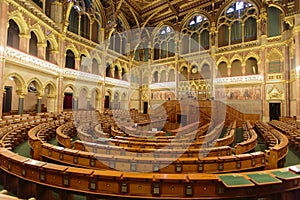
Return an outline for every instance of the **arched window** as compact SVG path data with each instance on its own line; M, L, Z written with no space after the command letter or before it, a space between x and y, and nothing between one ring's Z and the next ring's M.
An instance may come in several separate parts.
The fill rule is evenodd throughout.
M252 2L248 0L243 0L245 1L240 1L234 2L225 8L222 13L218 20L218 46L223 46L240 43L245 41L249 41L257 39L257 25L256 21L258 18L258 10L256 6ZM230 41L228 40L230 35ZM244 31L243 28L243 23L244 25Z
M74 5L71 9L69 17L69 21L68 30L76 34L78 34L78 29L79 19L79 15L78 10L81 8L77 7L74 7Z
M241 76L242 74L242 72L241 61L237 60L234 60L231 65L231 76Z
M125 28L121 20L117 18L116 22L117 24L115 30L115 32L111 35L110 40L110 44L109 48L121 54L125 54L126 53L127 37L125 30Z
M114 78L116 79L120 79L119 74L119 70L118 66L115 66L114 71Z
M106 75L105 73L106 77L111 77L111 67L109 63L107 63L106 66Z
M19 49L19 35L20 33L18 25L16 24L14 20L9 20L8 34L7 37L7 46L14 47L12 48Z
M51 47L51 45L49 41L47 39L46 53L45 59L48 61L50 61Z
M281 34L281 12L278 8L274 7L269 7L267 11L268 13L268 37L277 36Z
M91 40L94 42L99 43L99 38L100 26L96 20L95 20L92 25L92 36Z
M240 21L236 21L232 24L231 29L231 44L234 44L242 42L242 25Z
M69 22L68 29L70 31L94 42L99 43L99 38L101 19L101 14L98 3L92 3L92 0L74 0L73 3L74 3L70 11L69 18L68 17Z
M221 62L218 66L218 72L217 76L220 77L228 77L227 68L227 64L225 62Z
M166 82L166 72L164 69L161 73L160 82Z
M223 25L219 28L218 41L219 46L225 46L229 44L229 30L227 25Z
M85 38L90 39L90 21L87 15L83 14L85 15L81 15L81 19L80 30L81 28L80 32L80 35Z
M203 49L209 49L209 31L207 30L205 30L201 32L200 39L200 44Z
M254 58L250 58L246 61L246 65L245 74L247 75L251 75L258 74L258 67L257 60Z
M188 81L188 68L186 67L182 67L182 69L180 71L180 79L179 77L180 81Z
M65 68L75 69L75 56L73 52L74 51L68 50L67 49L66 56Z
M245 41L247 41L256 40L257 38L257 25L256 20L252 17L248 18L245 22L244 28L245 36Z
M173 29L169 26L163 26L156 34L154 40L154 58L155 60L163 58L171 57L175 55L175 48L174 37L174 33Z
M191 17L182 30L183 35L182 42L183 42L182 47L182 53L188 53L195 52L199 51L203 49L209 49L209 44L210 40L209 35L210 23L205 16L200 15L196 15L196 16Z
M169 71L168 78L169 83L170 82L174 82L175 80L175 74L174 69L172 69Z
M34 32L32 30L31 35L31 37L29 43L30 43L29 46L29 54L36 56L37 56L38 50L37 48L38 40Z

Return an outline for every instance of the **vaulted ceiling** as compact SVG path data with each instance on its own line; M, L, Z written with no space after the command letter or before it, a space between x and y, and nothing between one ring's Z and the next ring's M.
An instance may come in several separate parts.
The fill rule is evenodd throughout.
M176 27L187 13L189 13L200 8L208 13L208 14L213 16L218 8L228 0L99 0L106 11L107 17L110 18L108 16L122 13L128 22L131 28L137 28L145 26L155 26L159 23L163 21L168 21Z

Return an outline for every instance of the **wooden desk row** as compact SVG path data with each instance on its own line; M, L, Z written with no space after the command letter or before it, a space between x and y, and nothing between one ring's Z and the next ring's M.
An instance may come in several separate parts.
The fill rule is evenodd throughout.
M72 146L72 139L76 134L77 136L76 126L75 128L73 122L68 122L63 124L56 129L56 138L59 144L67 148L71 148Z
M226 132L225 137L216 139L216 145L214 145L218 147L222 146L226 146L231 145L234 141L235 137L236 125L236 121L235 121L231 123L227 130L227 134Z
M203 146L207 147L208 146L213 146L215 145L215 141L219 136L220 135L223 124L220 124L214 128L211 128L210 132L203 136L199 136L195 141L195 138L194 138L197 134L198 130L196 130L192 133L188 134L190 136L194 135L192 136L194 137L186 138L186 142L182 142L182 138L178 139L176 138L166 142L160 142L154 141L150 142L140 141L130 141L125 138L125 140L121 139L113 139L113 138L98 140L93 139L91 135L84 132L81 125L77 130L78 134L78 136L82 141L99 143L103 144L107 144L112 146L129 147L138 148L142 148L159 149L168 146L172 143L173 148L180 149L185 149L188 145L190 150L191 149L198 149L203 147ZM231 143L232 138L231 134L230 137L219 141L217 139L217 145L220 146L227 146L228 143Z
M267 167L271 169L273 169L279 167L283 167L285 159L286 154L287 156L288 150L288 140L287 136L286 136L277 130L273 128L267 124L263 122L258 122L254 125L263 132L269 134L273 135L274 138L276 138L276 145L268 149L271 150L267 153L270 154L266 156L267 163L268 163Z
M106 170L85 169L54 164L30 159L11 152L4 149L0 149L0 166L3 176L3 180L10 180L5 182L6 186L11 188L16 187L15 183L20 179L28 181L26 185L18 186L28 191L22 198L28 198L36 195L36 190L32 190L32 184L36 184L67 191L75 191L86 196L101 197L101 195L116 197L135 198L167 198L177 199L216 198L226 198L235 196L246 197L276 193L281 193L288 190L300 189L300 177L292 172L288 171L288 168L263 172L257 173L249 173L213 174L198 173L182 174L166 174L148 173L126 172ZM276 190L272 189L276 185ZM7 177L5 174L11 174Z
M252 151L253 150L254 150L257 144L257 138L258 138L257 134L253 128L249 121L248 121L244 124L247 126L242 129L246 128L245 129L247 130L242 130L247 133L247 139L245 141L238 143L235 147L235 152L236 154L240 154Z
M257 152L249 154L245 154L229 156L187 158L161 158L143 157L127 156L108 154L102 154L71 149L67 149L46 143L42 143L41 148L41 156L50 160L71 165L101 169L115 169L123 171L131 171L150 172L154 171L160 173L194 173L198 172L211 173L228 172L260 168L264 168L265 162L265 154L261 152ZM39 150L33 149L34 152Z
M175 149L171 148L155 149L136 148L128 147L122 148L124 147L106 145L87 142L77 140L74 144L74 149L79 150L86 151L95 153L113 155L131 156L135 157L166 158L172 158L187 157L191 158L218 156L227 156L232 155L232 148L228 146L216 147L196 149Z

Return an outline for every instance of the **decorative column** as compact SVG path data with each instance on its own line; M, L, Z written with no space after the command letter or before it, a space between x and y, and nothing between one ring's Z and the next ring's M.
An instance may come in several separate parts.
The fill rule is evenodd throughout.
M63 88L63 77L61 74L58 78L57 83L58 81L57 88L58 92L57 99L57 111L60 112L58 113L63 112L63 107L64 95L63 91L64 93Z
M81 62L80 56L79 58L75 58L75 70L81 71L80 70L82 69L80 68L81 66L80 60Z
M45 50L47 45L44 43L38 43L37 46L37 57L43 59L47 58L46 57L46 51Z
M19 45L19 50L25 52L27 52L28 54L29 50L29 45L30 35L26 34L19 34L19 40L20 38Z
M95 105L95 109L101 112L103 112L104 109L103 108L102 100L100 95L97 95Z
M42 97L39 96L37 99L37 113L40 113L41 111L41 105Z
M230 77L231 75L231 65L227 66L227 76Z
M47 97L47 105L46 109L47 107L47 112L55 112L55 101L56 95L50 95L50 93Z
M57 65L61 68L62 72L58 75L57 80L57 100L57 104L55 107L55 111L60 113L63 112L63 106L64 96L63 85L64 79L63 81L64 70L63 70L65 66L66 53L65 44L64 46L65 37L63 34L61 38L59 38L59 51L57 55ZM66 26L63 28L65 29L68 27Z
M7 41L7 32L8 14L8 2L5 0L0 0L0 19L1 17L0 24L0 33L0 109L0 119L2 116L3 99L4 87L4 80L5 62L5 52Z
M242 66L242 75L244 76L246 73L246 64L247 63L243 62L241 68Z
M210 91L209 91L211 99L214 99L215 97L215 87L214 80L216 77L216 71L218 71L215 61L216 59L215 53L218 45L218 31L216 30L216 26L215 22L212 22L211 29L210 28L211 40L210 44L211 46L211 52L212 62L210 78L211 79L210 83L211 87L210 86Z
M290 56L289 45L287 44L285 44L284 49L284 57L285 69L283 71L283 76L286 81L285 82L285 112L283 112L284 117L285 116L289 116L291 115L290 108L291 104L290 103L291 97L290 88L291 90L291 86L290 79L291 81L290 75L291 71L290 62Z
M112 66L114 67L110 66L110 72L111 78L115 78L115 70L114 66Z
M24 96L22 93L20 96L19 94L18 108L18 114L21 115L23 114L24 100Z
M300 30L297 30L297 32L295 32L295 52L296 70L296 90L295 88L296 93L295 98L296 96L296 115L298 119L300 116L300 68L299 70L300 66Z

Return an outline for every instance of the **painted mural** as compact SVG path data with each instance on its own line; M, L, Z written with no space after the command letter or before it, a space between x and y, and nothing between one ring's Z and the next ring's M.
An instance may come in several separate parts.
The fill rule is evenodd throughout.
M247 87L228 87L220 89L216 88L215 91L215 95L216 99L223 99L225 98L227 100L257 100L261 99L261 87L259 86L251 86Z

